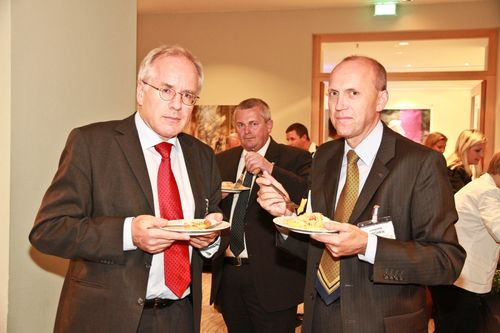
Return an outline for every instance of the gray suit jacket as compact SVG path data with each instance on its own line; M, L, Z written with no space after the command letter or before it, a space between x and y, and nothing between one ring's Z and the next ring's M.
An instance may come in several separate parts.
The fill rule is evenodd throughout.
M380 205L379 216L391 216L395 228L396 240L379 237L374 266L361 260L356 256L341 258L341 308L344 333L427 332L427 316L425 312L425 285L451 284L457 279L464 262L466 251L458 244L454 223L457 219L452 192L447 178L445 161L441 155L403 137L384 126L383 138L371 171L353 210L349 223L353 224L370 219L373 205ZM345 140L336 140L321 145L313 160L311 198L312 210L333 217ZM317 268L324 248L323 244L311 240L308 247L291 239L283 244L298 255L307 256L308 263L305 294L305 314L303 332L311 332L314 304L317 294L314 288Z
M33 228L30 234L30 241L37 249L48 254L70 259L69 267L62 290L56 319L55 332L136 332L143 308L152 255L141 250L123 251L123 222L125 218L145 214L154 215L154 205L150 181L133 116L123 120L98 123L75 129L70 134L61 158L58 170L44 197ZM195 202L195 217L205 217L205 199L209 199L209 212L219 211L218 206L220 199L220 177L213 152L209 147L189 135L179 134L179 139L184 155ZM193 249L192 261L192 291L196 333L199 329L201 311L201 281L202 259L198 251Z

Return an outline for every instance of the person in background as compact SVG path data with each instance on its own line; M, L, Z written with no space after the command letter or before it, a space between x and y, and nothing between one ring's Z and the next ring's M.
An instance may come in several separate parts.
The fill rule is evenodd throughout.
M300 199L309 187L307 182L311 163L311 155L303 150L276 143L270 135L273 126L273 122L268 104L259 98L251 98L243 101L235 108L233 120L242 145L216 155L222 179L226 181L235 181L244 173L243 185L252 189L235 194L230 194L221 201L220 207L232 225L230 238L223 235L219 252L215 255L212 265L213 269L211 299L221 311L229 333L291 333L295 331L297 304L302 304L305 273L305 265L303 261L276 247L275 242L277 235L272 223L273 217L260 207L256 200L259 187L254 180L264 171L274 176L282 182L294 199Z
M352 56L342 60L331 72L328 87L330 118L342 138L322 144L316 152L311 173L311 184L308 203L310 211L344 223L332 222L324 225L331 233L312 234L309 244L299 242L288 234L279 239L281 246L307 260L303 333L337 332L350 333L423 332L427 329L425 286L435 284L452 284L459 275L465 259L465 252L458 242L454 225L457 216L443 156L394 132L381 122L380 115L388 100L386 72L384 67L374 59L361 56ZM265 172L257 181L260 187L258 202L274 216L292 215L287 203L286 191L274 177ZM364 221L370 227L373 220L380 221L377 216L386 221L371 232L357 224ZM285 195L280 194L275 188L280 189Z
M212 149L195 138L181 132L189 120L203 83L202 65L190 52L179 46L163 46L148 52L139 69L136 90L137 112L124 120L101 122L74 129L70 134L61 157L58 170L43 199L29 238L34 247L45 253L69 259L69 266L60 297L54 332L191 333L200 331L202 255L208 257L219 249L210 245L218 236L217 232L194 237L184 233L162 230L173 219L211 218L222 221L219 209L221 179Z
M473 176L477 177L480 173L480 162L484 155L484 151L486 142L486 138L483 133L475 129L469 129L461 132L457 140L454 153L447 158L448 172L448 176L454 193L471 181Z
M443 154L445 151L448 138L443 134L439 132L432 132L427 135L423 143L426 146L430 148Z
M295 147L308 151L313 156L317 148L317 144L310 140L307 128L301 123L292 123L286 130L286 135L287 145Z
M490 326L493 322L491 313L485 300L485 296L491 291L493 277L497 266L500 250L500 150L492 158L486 173L470 182L459 190L455 195L455 203L459 218L455 226L460 244L464 247L467 253L466 261L459 277L452 286L442 286L447 290L446 295L436 305L435 318L436 332L474 333L479 332L500 332L498 325L495 330Z
M237 133L233 132L226 137L226 141L225 150L227 150L241 145L240 140Z

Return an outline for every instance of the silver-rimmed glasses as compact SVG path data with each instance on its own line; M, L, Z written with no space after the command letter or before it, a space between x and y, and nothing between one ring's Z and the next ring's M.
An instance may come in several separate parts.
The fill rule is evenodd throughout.
M199 97L199 96L187 91L180 92L176 91L172 88L159 88L154 86L143 80L142 81L143 83L158 91L159 95L160 98L165 101L168 101L172 100L178 93L181 97L181 102L187 106L191 106L195 105L196 102Z

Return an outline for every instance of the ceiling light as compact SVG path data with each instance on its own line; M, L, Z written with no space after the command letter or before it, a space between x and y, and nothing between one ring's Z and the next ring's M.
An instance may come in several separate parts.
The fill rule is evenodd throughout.
M396 14L396 3L394 2L384 2L380 3L376 3L375 5L374 16L388 16L386 15L392 16L390 15L395 16Z
M410 43L406 41L403 41L399 42L399 45L402 46L408 46L409 44Z

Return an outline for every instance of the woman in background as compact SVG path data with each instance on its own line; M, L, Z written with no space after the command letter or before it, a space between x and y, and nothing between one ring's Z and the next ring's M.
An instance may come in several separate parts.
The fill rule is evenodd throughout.
M443 134L439 132L432 132L427 135L424 141L424 145L436 151L443 153L445 151L448 138Z
M455 194L460 188L461 188L472 180L472 176L480 176L480 167L479 163L483 157L486 141L484 134L477 130L473 129L469 129L461 132L457 140L454 153L447 158L448 172L449 179Z

